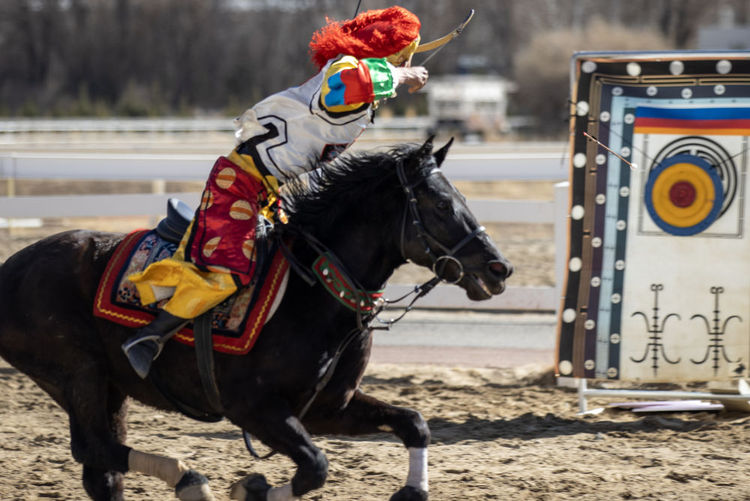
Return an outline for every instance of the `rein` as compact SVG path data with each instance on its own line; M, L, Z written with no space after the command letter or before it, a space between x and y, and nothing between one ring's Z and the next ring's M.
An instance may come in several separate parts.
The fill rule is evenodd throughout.
M432 260L431 268L435 276L396 300L381 299L371 302L369 292L362 287L333 252L315 236L300 228L293 228L319 256L326 258L353 292L356 302L356 308L351 308L357 313L357 329L364 330L369 328L369 323L374 319L387 326L373 328L380 330L387 330L413 308L416 301L431 291L439 282L444 281L449 284L455 284L461 281L465 275L463 264L454 256L477 236L485 232L485 226L479 226L451 248L444 245L426 229L418 207L418 200L414 189L440 170L437 167L411 184L408 180L403 163L399 162L396 167L396 172L407 202L403 215L399 245L402 258L409 261L405 254L407 226L409 216L425 252ZM281 249L293 269L311 286L317 282L317 275L300 263L294 255L286 242L280 241ZM386 306L401 302L413 294L415 295L402 315L389 321L383 321L377 318ZM448 263L454 263L459 271L457 278L449 280L443 276ZM432 249L430 242L443 253L437 255Z

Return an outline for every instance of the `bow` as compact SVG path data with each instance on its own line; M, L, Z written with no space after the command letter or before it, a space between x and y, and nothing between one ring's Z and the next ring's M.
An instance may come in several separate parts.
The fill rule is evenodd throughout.
M435 49L437 49L419 64L423 66L443 48L448 43L460 35L464 29L472 19L475 11L471 9L467 17L453 30L451 32L440 38L424 44L420 44L417 48L415 52L416 53L426 52Z

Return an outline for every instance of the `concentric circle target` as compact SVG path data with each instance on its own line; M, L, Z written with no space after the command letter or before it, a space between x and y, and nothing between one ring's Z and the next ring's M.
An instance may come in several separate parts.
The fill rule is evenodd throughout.
M738 173L732 157L722 145L710 138L699 136L686 136L677 139L662 148L653 160L652 170L669 158L682 154L696 156L706 161L717 173L722 183L723 200L719 218L729 209L737 195L738 187Z
M724 196L722 182L716 170L705 159L689 154L680 154L661 161L650 173L645 188L645 204L652 219L663 231L674 235L685 236L694 235L703 231L715 221L721 212Z

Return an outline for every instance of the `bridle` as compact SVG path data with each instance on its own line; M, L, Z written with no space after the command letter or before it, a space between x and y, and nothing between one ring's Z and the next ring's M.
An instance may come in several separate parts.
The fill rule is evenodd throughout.
M443 244L426 229L418 207L418 200L415 193L415 188L425 181L431 176L440 172L438 168L434 168L427 175L420 178L413 183L409 183L402 163L398 163L396 171L401 185L406 197L406 206L402 220L400 243L400 250L403 260L410 261L405 252L407 227L409 216L411 216L411 223L415 230L417 239L421 242L425 252L432 260L431 269L437 278L450 284L455 284L461 281L465 275L463 265L455 255L476 237L485 233L485 228L480 225L454 246L450 248ZM449 280L443 276L448 263L454 263L459 270L457 278ZM430 243L439 250L442 254L435 253Z

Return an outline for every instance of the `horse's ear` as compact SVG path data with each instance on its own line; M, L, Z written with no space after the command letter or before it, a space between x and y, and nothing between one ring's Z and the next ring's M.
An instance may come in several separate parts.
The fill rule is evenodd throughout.
M433 154L433 155L438 166L441 166L447 155L448 151L453 143L454 139L452 136L449 141L441 148Z
M420 155L425 156L431 155L432 153L433 145L433 141L435 137L435 135L434 134L429 136L429 137L424 144L420 147L419 151Z

